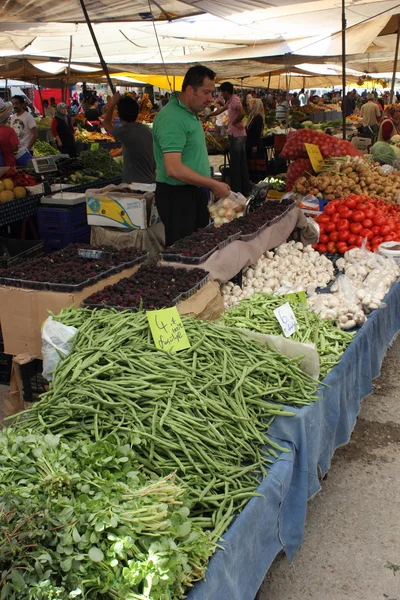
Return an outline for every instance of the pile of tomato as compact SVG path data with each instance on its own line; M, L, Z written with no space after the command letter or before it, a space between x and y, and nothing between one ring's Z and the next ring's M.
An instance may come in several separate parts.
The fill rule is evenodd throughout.
M382 200L373 199L367 196L351 195L345 200L333 200L326 205L322 214L318 216L316 220L320 228L320 236L319 243L314 247L321 253L338 253L343 254L349 249L361 247L365 239L367 250L376 251L382 242L395 241L400 240L400 208Z

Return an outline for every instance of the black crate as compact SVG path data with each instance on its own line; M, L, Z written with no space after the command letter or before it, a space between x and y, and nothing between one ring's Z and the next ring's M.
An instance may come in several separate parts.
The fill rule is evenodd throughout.
M3 243L0 242L0 268L7 268L17 264L43 255L44 253L43 241L29 240L7 239L3 238Z
M40 359L35 359L27 363L20 366L20 370L23 392L23 400L26 402L34 402L40 400L40 395L48 390L48 382L42 377L43 363Z
M10 380L12 363L12 356L4 353L4 348L1 330L0 331L0 384L9 384Z

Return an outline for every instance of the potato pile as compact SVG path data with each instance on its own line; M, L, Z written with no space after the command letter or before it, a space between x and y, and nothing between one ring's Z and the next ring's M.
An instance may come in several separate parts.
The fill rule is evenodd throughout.
M329 200L340 198L346 198L351 194L366 194L373 198L383 198L392 203L397 203L397 199L400 192L400 171L395 170L387 176L379 165L357 158L339 162L327 161L329 165L329 171L323 172L318 175L308 174L296 180L292 191L304 194L311 194Z

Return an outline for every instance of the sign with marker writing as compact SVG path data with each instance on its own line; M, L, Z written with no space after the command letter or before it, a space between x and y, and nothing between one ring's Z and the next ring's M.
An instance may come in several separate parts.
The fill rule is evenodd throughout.
M299 292L295 292L286 294L284 296L289 302L291 301L295 303L299 303L307 305L306 293L303 291Z
M320 172L324 167L324 161L320 150L318 146L314 144L305 143L305 147L309 158L313 168L315 172Z
M297 327L297 321L292 309L288 302L278 308L274 310L274 314L281 326L283 332L286 337L290 337L295 331Z
M98 150L99 148L99 143L91 143L90 150L93 151Z
M185 349L190 348L190 344L179 313L176 307L172 307L155 311L148 311L146 313L150 328L156 348L169 352L174 352Z

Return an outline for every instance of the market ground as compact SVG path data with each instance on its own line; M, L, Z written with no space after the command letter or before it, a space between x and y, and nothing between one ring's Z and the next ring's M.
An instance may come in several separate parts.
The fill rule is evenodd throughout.
M332 466L319 494L309 502L305 538L302 548L296 557L291 567L282 555L273 563L260 590L257 600L400 600L400 570L394 575L393 568L400 564L400 384L399 376L400 337L385 358L381 377L374 382L374 393L363 401L361 413L349 444L335 453ZM7 388L0 385L0 397ZM384 566L389 563L394 565L392 570Z

